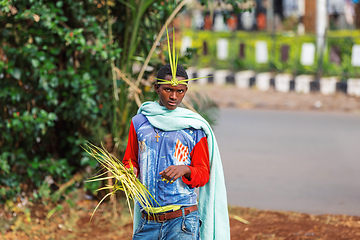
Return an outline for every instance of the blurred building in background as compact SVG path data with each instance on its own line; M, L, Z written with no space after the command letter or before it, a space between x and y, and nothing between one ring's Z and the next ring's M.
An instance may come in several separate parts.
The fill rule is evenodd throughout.
M181 51L184 55L187 50L200 49L199 54L194 61L194 74L199 77L206 76L212 76L211 81L218 84L223 83L234 83L238 86L245 87L256 87L265 91L271 87L281 91L294 91L306 93L313 91L320 91L325 94L329 94L339 91L360 96L360 30L360 5L359 0L246 0L238 6L245 10L236 14L230 6L220 1L212 1L217 4L206 8L199 3L180 15L174 26L185 29L181 42Z
M192 8L191 13L183 14L189 18L185 21L188 23L186 27L190 27L197 30L228 31L235 31L239 30L250 31L296 31L299 33L316 33L316 23L318 20L319 8L325 8L328 29L334 30L343 29L349 29L360 28L360 7L359 0L249 0L239 6L244 9L251 8L251 11L245 11L241 13L234 14L229 6L216 4L213 8L215 11L211 12L199 4ZM225 21L223 14L224 10L232 16Z

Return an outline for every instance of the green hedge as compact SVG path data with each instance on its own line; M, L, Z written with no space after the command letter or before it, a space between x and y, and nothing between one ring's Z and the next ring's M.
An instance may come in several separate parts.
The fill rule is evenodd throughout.
M117 50L108 48L104 32L96 18L95 7L91 1L80 2L62 1L52 2L40 1L16 1L15 6L18 12L12 13L9 8L9 3L3 3L1 9L4 14L0 14L0 23L5 26L0 32L1 45L4 61L0 61L0 150L0 201L9 200L19 195L21 191L36 189L43 185L45 177L49 176L55 183L59 184L71 178L75 171L82 167L96 165L96 161L89 158L80 147L86 140L95 141L92 126L99 125L109 110L109 99L108 89L112 87L109 78L109 68L108 59L115 54ZM76 13L66 7L76 8ZM38 194L33 194L35 198L42 197Z
M327 39L327 45L326 50L324 54L323 65L324 74L330 76L330 75L335 76L339 76L343 80L353 77L360 78L360 67L353 67L351 64L352 48L354 44L360 44L360 31L335 31L333 32L329 32ZM341 64L334 63L330 61L330 54L331 48L335 46L339 48L340 52Z
M333 75L342 76L342 78L356 77L360 76L360 68L351 66L351 51L353 44L360 44L360 33L357 31L333 31L328 33L327 39L327 43L322 60L316 50L314 62L313 66L303 66L300 62L302 43L314 43L316 46L316 36L312 35L297 36L292 33L278 33L273 35L263 32L246 32L242 31L232 32L193 31L188 29L184 29L183 36L190 36L193 40L193 47L198 48L198 55L193 64L200 68L205 67L211 67L217 69L228 69L236 71L250 69L258 72L267 71L282 72L291 73L295 75L304 74L316 74L322 69L324 75ZM264 64L257 63L255 57L255 46L257 41L265 41L268 45L268 62ZM229 40L229 52L227 60L218 60L216 56L216 43L219 38L225 38ZM340 66L330 62L329 55L330 47L335 45L340 47L341 57L342 61ZM281 48L284 44L289 46L288 61L285 62L281 61ZM239 53L241 43L245 44L245 58L241 59ZM207 56L202 55L203 42L207 43L209 51Z
M168 1L166 5L160 0L123 1L63 0L56 1L48 0L0 0L0 67L0 202L15 200L24 195L35 201L50 193L50 185L53 190L70 180L76 172L90 175L99 170L96 160L90 158L81 147L87 140L98 146L106 138L106 147L121 159L126 147L131 118L136 114L138 107L135 101L134 90L120 77L115 75L115 70L119 70L135 83L138 73L132 71L133 62L143 63L149 52L156 36L178 4L175 0ZM141 91L138 102L154 100L158 97L148 81L140 81L138 86ZM148 64L156 71L162 64L163 53L156 52ZM91 191L98 188L97 183L86 183L82 186ZM192 56L191 51L186 57L178 59L181 64ZM145 72L142 78L146 79L154 73L150 70Z

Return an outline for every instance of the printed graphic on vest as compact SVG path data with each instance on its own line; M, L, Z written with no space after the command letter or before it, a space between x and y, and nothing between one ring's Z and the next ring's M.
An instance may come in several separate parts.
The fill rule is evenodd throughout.
M180 162L185 162L189 153L188 147L183 145L178 138L175 149L175 156L178 160Z

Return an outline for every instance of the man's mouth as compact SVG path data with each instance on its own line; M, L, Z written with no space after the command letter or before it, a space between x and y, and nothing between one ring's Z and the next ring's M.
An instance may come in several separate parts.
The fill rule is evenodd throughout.
M171 106L176 106L176 102L169 102L167 103Z

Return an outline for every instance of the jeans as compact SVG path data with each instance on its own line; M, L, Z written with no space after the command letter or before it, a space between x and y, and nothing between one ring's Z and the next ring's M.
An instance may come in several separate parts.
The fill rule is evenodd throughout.
M186 240L200 240L199 230L201 221L199 215L199 211L194 211L185 216L184 215L184 209L183 211L183 215L180 217L168 220L164 222L159 222L152 220L148 220L141 218L138 226L133 237L133 240L173 240L177 239Z

